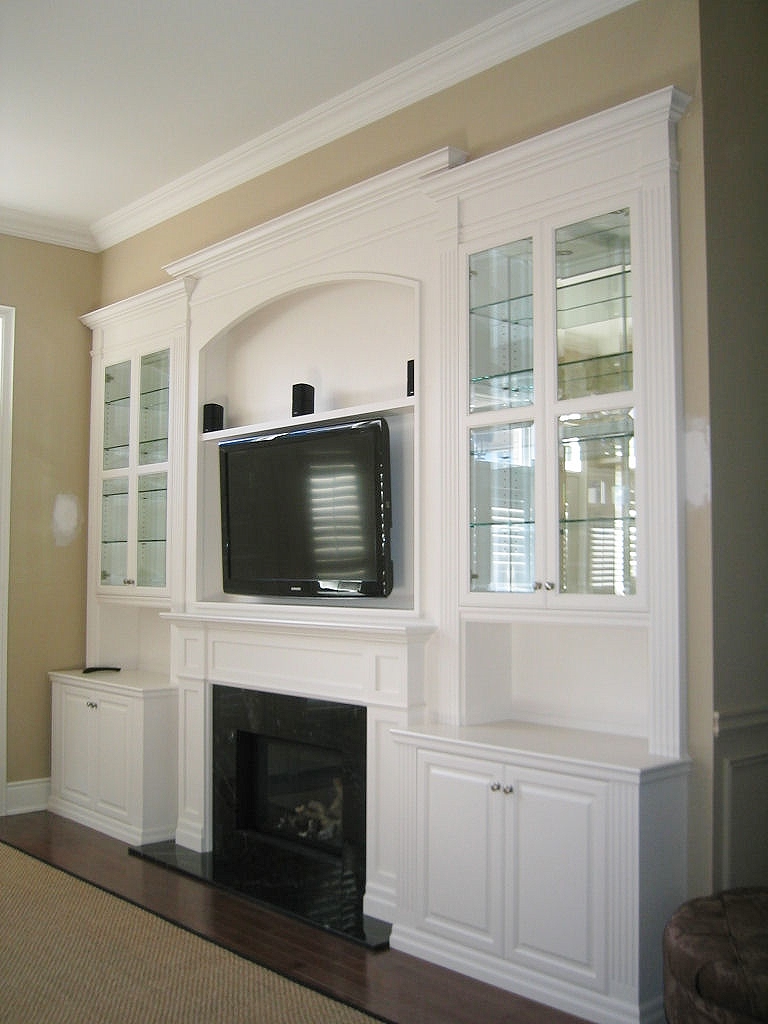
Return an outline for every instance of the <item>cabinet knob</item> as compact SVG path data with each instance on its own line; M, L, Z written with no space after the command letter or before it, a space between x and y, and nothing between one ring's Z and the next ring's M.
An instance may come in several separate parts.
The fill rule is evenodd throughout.
M498 792L501 788L501 784L498 782L493 782L490 786L491 791L496 792Z
M123 578L123 585L135 585L135 580L127 578Z
M89 700L87 701L86 702L86 706L90 709L98 709L98 703L94 701Z
M546 581L544 584L544 589L547 591L553 591L555 588L555 583L552 581Z
M505 785L503 788L503 793L506 795L513 794L514 792L514 787L511 785Z

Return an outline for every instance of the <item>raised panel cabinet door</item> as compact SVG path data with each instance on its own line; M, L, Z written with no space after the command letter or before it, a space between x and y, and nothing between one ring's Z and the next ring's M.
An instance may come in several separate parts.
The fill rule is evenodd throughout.
M58 766L60 777L59 788L61 798L85 807L91 806L93 798L93 738L95 734L95 702L86 691L62 687L60 691L59 718L57 725L60 735L57 745L59 753Z
M100 813L123 820L128 820L131 811L130 802L132 785L134 789L130 744L129 740L130 734L131 704L129 700L115 696L100 694L98 700L97 733L95 743L96 776L95 791L95 808Z
M419 869L422 882L424 924L432 931L488 952L500 953L502 944L502 902L500 895L502 860L502 803L499 767L491 762L422 751L420 755L420 848Z
M602 988L605 982L606 887L606 818L607 784L600 781L531 770L512 770L506 784L513 786L513 799L508 803L507 900L507 933L508 955L517 962L591 987Z

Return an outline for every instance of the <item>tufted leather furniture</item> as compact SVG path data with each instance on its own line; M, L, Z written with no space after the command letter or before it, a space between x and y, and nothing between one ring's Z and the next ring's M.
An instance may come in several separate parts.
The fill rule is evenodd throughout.
M751 1024L768 1021L768 889L734 889L685 902L668 920L663 937L664 973L664 1004L668 1024Z

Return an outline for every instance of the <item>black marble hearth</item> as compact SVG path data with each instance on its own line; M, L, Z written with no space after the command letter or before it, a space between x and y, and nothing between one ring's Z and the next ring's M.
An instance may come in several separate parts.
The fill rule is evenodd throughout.
M133 852L259 900L305 920L376 948L388 944L389 925L363 915L365 864L366 708L356 705L220 686L213 687L213 852L199 855L170 843L150 844Z

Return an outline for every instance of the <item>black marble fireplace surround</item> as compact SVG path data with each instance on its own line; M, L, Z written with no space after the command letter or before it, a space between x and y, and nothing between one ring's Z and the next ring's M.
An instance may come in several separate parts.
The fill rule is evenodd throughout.
M213 852L197 855L172 843L155 843L131 851L253 898L376 949L388 945L390 925L363 914L366 855L366 708L358 705L215 685L212 692L213 744Z
M334 930L353 933L360 930L365 874L366 708L335 702L214 685L213 694L213 867L218 881Z

